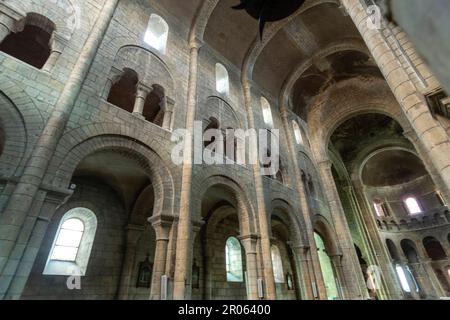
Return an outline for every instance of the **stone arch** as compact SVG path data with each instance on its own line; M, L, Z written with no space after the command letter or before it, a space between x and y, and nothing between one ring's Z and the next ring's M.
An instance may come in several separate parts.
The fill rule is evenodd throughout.
M26 129L23 116L10 99L0 91L0 175L5 176L13 176L24 156L28 141Z
M201 105L203 121L212 117L218 120L222 128L231 128L235 129L242 128L242 124L236 112L232 106L223 99L217 96L208 96L205 100Z
M418 250L416 245L412 240L408 239L405 239L401 240L400 245L407 259L408 259L409 263L419 263L419 257Z
M281 198L273 198L271 202L271 215L275 216L281 220L285 225L289 227L289 235L294 243L299 245L301 244L305 244L306 240L302 231L302 227L298 220L297 216L294 213L293 208L289 202ZM271 228L268 229L271 230Z
M332 226L324 216L320 215L315 215L313 219L313 227L315 231L322 237L325 244L326 249L329 256L336 255L342 255L334 228Z
M19 1L13 0L5 0L6 5L16 11L21 15L24 16L28 13L33 12L41 15L52 21L55 25L56 32L62 37L69 41L73 34L81 25L86 23L90 25L88 18L84 19L79 9L81 5L78 0L61 0L56 3L52 1L44 2L38 2L30 0Z
M143 170L147 173L153 185L155 197L154 206L154 212L169 215L173 215L174 191L172 176L170 172L160 157L151 149L144 145L132 140L128 137L108 136L97 136L91 138L76 145L65 154L54 175L53 183L61 187L67 188L78 165L87 156L96 152L107 150L120 153L121 155L135 159L140 165Z
M344 51L355 51L363 53L369 55L367 48L362 40L354 39L349 39L344 43L340 42L331 44L316 54L313 59L308 60L303 62L295 68L291 74L287 79L284 84L280 94L280 105L287 106L292 106L291 93L296 81L300 78L307 69L313 65L315 59L323 59L332 54Z
M0 83L0 122L4 137L3 153L0 156L0 161L1 175L6 176L18 175L20 170L25 166L28 157L32 150L29 146L34 142L41 131L43 127L44 123L41 113L27 93L16 82L11 80L5 75ZM13 141L8 138L12 137Z
M422 242L426 252L429 258L433 261L437 261L447 259L447 256L443 247L439 240L434 237L430 236L424 238Z
M213 187L220 187L230 192L236 201L235 205L237 206L235 209L238 214L240 230L241 230L241 235L251 235L255 233L256 227L255 229L254 211L246 193L238 183L229 177L222 175L212 175L200 181L194 182L193 188L198 196L193 202L192 207L192 211L195 215L191 218L195 221L202 221L201 212L202 212L201 207L203 198L209 189Z
M396 246L394 242L390 239L386 239L385 243L391 258L394 262L399 262L400 260L400 256L398 253L397 247Z
M163 60L154 53L145 48L134 45L125 45L119 49L114 60L113 65L115 69L120 70L126 68L134 70L138 75L140 82L150 87L157 85L163 88L166 96L173 100L176 98L174 79L168 67ZM114 71L110 77L114 77Z
M316 99L315 104L308 116L308 122L310 137L313 146L317 146L313 150L318 159L327 159L327 150L330 139L334 131L344 122L360 114L377 113L385 115L390 117L399 123L402 128L406 131L410 128L408 121L402 113L391 91L383 79L376 78L364 79L355 78L343 81L328 89ZM329 105L332 100L333 106Z

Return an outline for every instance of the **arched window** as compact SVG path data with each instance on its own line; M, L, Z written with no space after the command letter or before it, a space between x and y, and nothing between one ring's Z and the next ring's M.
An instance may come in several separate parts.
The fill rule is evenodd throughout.
M263 116L264 122L268 125L272 127L273 125L273 120L271 108L269 103L266 98L262 97L261 98L261 105Z
M411 290L410 286L407 280L406 274L404 268L400 265L396 265L396 272L400 281L403 291L404 291L410 294Z
M295 120L292 121L293 125L294 133L297 144L304 145L303 135L299 125L298 124Z
M241 247L240 243L238 239L234 237L229 237L226 242L225 252L226 260L226 266L227 282L243 282L243 273L242 256Z
M138 80L138 76L136 72L131 69L125 68L121 76L112 86L107 99L108 102L115 105L120 108L131 113L133 112L134 105L136 100L136 96Z
M405 200L405 203L408 210L409 214L418 214L422 212L422 211L417 200L413 197L410 197Z
M165 100L165 93L163 88L157 85L154 85L150 93L148 94L144 105L143 114L142 114L146 120L155 124L161 127L163 126L164 116L164 111L162 107Z
M97 226L97 220L95 215L91 210L84 208L75 208L68 211L62 218L60 223L43 273L46 275L77 275L81 276L85 275L94 238Z
M44 66L50 56L51 50L50 40L56 28L54 23L45 17L35 13L31 13L22 21L18 23L23 26L18 33L10 33L3 41L0 45L0 50L28 64L40 69Z
M321 235L316 232L314 234L315 243L317 248L319 260L320 265L323 277L326 290L327 296L329 300L336 300L339 298L339 294L338 290L337 283L334 272L334 268L331 260L327 252L325 247L325 243Z
M283 270L281 254L279 249L276 245L272 245L271 248L271 255L273 268L274 278L276 283L284 283L284 274Z
M218 63L215 66L216 87L217 92L221 93L222 94L228 94L229 92L229 77L228 73L226 69L222 64Z
M374 200L374 205L375 211L378 217L385 217L386 215L386 213L383 204L381 200Z
M165 20L159 16L155 14L151 14L148 24L146 32L144 38L144 42L162 53L166 53L166 49L169 31L169 27Z
M76 261L76 259L81 242L82 237L84 232L84 223L80 219L76 218L72 218L65 221L60 227L53 250L51 256L51 260L70 261Z

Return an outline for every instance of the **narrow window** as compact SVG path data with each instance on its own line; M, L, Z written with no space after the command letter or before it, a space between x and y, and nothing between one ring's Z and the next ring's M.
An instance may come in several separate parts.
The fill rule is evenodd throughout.
M97 220L95 214L90 210L86 208L75 208L68 211L62 218L52 245L43 274L46 275L71 275L84 276L86 272L95 235L97 226Z
M234 237L227 238L225 249L226 262L226 266L227 282L243 282L243 275L242 256L241 247L240 243L238 239Z
M377 216L380 217L385 217L386 215L385 207L384 206L382 202L378 200L377 200L373 203Z
M422 213L422 211L417 200L415 198L411 197L409 199L408 197L405 201L406 206L410 214L417 214Z
M276 283L284 283L284 274L283 270L281 254L279 249L276 245L272 245L271 250L271 255L273 267L274 278Z
M150 17L147 28L144 38L144 42L164 54L166 50L167 43L169 31L169 27L165 20L156 14L152 14Z
M405 271L402 266L398 265L396 265L396 272L399 278L402 288L405 292L410 293L411 291L411 289L406 277Z
M229 77L228 73L226 69L222 64L218 63L217 63L215 67L216 85L216 91L222 94L228 94L229 92Z
M297 122L293 120L293 125L294 133L297 144L302 145L304 145L304 142L302 132L300 128L300 127Z
M121 76L116 81L112 86L107 99L108 102L128 112L132 113L136 99L137 86L138 82L138 75L133 69L125 68Z
M271 108L269 103L266 98L262 97L261 98L261 105L264 122L268 125L272 127L273 125L273 120Z
M53 251L51 257L52 260L70 261L75 261L77 256L80 245L84 231L84 225L82 221L76 218L71 219L67 220L61 225Z

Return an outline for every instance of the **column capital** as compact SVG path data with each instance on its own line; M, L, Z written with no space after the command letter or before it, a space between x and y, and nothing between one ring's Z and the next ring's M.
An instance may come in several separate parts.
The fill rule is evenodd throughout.
M137 86L137 95L138 97L146 99L146 98L153 90L153 88L149 87L141 82L139 82Z
M168 241L169 239L169 232L174 220L174 217L169 215L157 215L149 218L148 217L148 222L151 224L155 231L157 240L164 240Z
M237 237L242 243L247 253L256 253L257 249L256 251L257 240L259 239L259 236L255 234L251 234L247 235L241 235Z

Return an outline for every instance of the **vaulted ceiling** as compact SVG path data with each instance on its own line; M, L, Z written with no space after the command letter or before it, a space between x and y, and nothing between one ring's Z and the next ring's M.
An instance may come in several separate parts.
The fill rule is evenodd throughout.
M258 22L243 11L234 10L230 7L239 4L240 0L159 0L159 4L178 18L186 26L190 26L202 19L198 14L203 6L212 8L210 16L205 17L204 41L227 60L239 68L243 67L247 58L253 56L254 65L250 66L251 76L258 85L275 99L279 98L286 83L290 82L294 85L288 86L291 107L302 117L311 98L332 81L338 81L343 71L347 75L353 72L374 74L368 67L374 66L360 35L350 18L341 8L338 0L307 0L301 9L288 18L281 21L267 24L263 42L259 44ZM347 65L341 65L344 60ZM341 56L338 52L344 52Z

